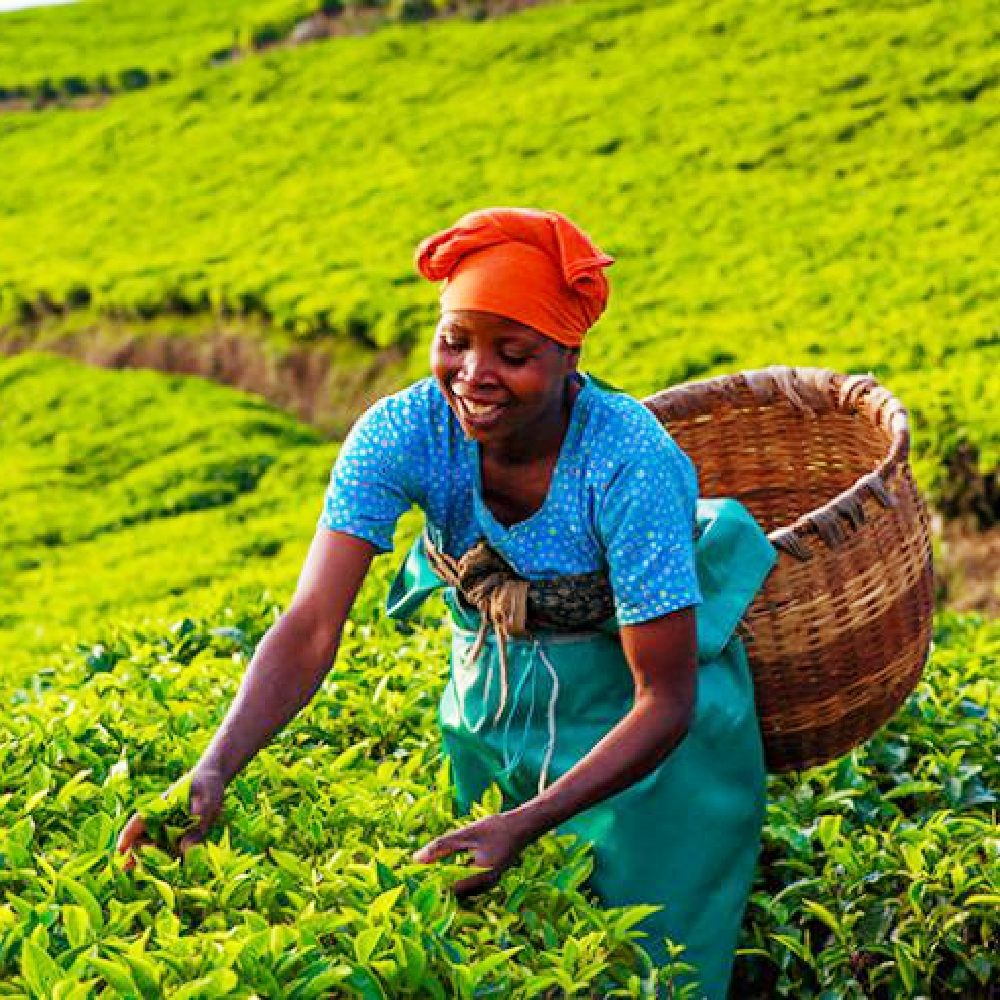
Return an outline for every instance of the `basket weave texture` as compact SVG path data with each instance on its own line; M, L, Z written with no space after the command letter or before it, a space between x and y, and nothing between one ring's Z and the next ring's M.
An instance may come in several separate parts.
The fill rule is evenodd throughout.
M772 772L799 769L831 760L865 740L892 716L919 679L930 648L933 604L933 571L928 517L908 466L909 440L908 414L900 402L870 376L847 376L822 369L776 367L685 384L660 392L644 401L696 464L702 496L736 497L752 512L778 550L779 560L740 626L754 678L755 694L768 767Z

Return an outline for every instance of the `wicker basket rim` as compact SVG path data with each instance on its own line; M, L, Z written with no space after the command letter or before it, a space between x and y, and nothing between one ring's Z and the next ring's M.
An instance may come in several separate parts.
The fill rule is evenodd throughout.
M800 516L794 523L770 531L769 540L780 550L804 561L813 556L807 540L817 540L834 549L859 530L865 521L864 500L872 496L883 508L893 507L895 502L887 486L898 473L907 471L910 445L909 417L904 405L871 375L847 375L824 368L773 366L685 383L653 394L643 401L663 423L713 411L721 405L736 405L750 393L761 408L778 403L811 418L831 411L858 415L890 439L886 457L870 472L862 476L827 503Z

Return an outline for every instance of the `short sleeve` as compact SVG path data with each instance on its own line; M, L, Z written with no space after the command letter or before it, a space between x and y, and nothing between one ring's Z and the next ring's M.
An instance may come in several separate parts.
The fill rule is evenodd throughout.
M392 551L393 537L398 518L419 500L416 488L417 474L423 463L417 430L418 415L413 412L412 401L389 396L375 404L355 424L345 440L334 465L319 521L321 526L369 541L382 552Z
M619 623L638 624L699 603L701 598L695 562L694 537L697 479L693 464L653 417L636 429L607 488L600 508L599 531L603 542Z

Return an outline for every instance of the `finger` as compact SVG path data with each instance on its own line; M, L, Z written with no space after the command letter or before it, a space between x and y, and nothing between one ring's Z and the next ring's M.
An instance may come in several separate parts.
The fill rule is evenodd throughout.
M199 830L193 830L184 836L181 840L178 846L179 853L183 857L191 847L202 842L204 838L204 834Z
M191 797L190 809L191 815L199 819L199 828L202 834L206 835L211 828L219 819L223 812L224 804L225 785L215 786L209 785L203 789L197 787Z
M134 843L142 837L146 829L145 822L140 814L137 813L132 815L120 833L116 846L119 853L127 853L132 847Z
M123 869L130 873L137 863L136 850L140 847L149 845L153 842L146 836L146 824L140 815L134 814L120 833L116 846L118 852L124 855Z
M214 822L219 810L209 798L199 793L194 793L191 797L189 808L189 813L192 818L197 820L196 830L204 837Z
M430 842L413 855L413 860L419 863L431 863L469 848L467 839L459 834L448 834Z
M208 797L196 792L191 795L189 814L197 821L193 828L182 838L178 846L179 853L183 856L189 848L203 841L214 823L219 811Z
M457 898L464 899L495 888L500 879L500 873L494 870L489 870L459 881L452 886L452 890Z

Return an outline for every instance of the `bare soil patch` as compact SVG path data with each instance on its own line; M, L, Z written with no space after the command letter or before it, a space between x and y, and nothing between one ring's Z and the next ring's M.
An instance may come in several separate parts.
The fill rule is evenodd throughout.
M334 438L343 437L359 413L381 396L399 388L401 363L407 355L399 348L362 352L353 348L350 353L326 345L292 345L284 349L240 330L210 329L200 335L139 332L104 326L43 338L33 332L0 331L0 354L11 355L27 350L43 349L107 369L149 369L168 373L198 376L262 396L266 400Z
M1000 525L982 529L972 520L947 521L939 516L935 520L935 537L937 544L937 578L940 602L957 611L977 611L991 617L1000 617Z

